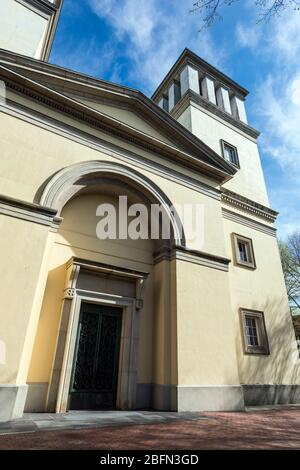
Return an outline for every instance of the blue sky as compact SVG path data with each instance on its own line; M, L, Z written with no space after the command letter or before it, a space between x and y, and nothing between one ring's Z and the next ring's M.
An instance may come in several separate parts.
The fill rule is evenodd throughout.
M277 224L279 238L283 238L296 229L300 230L300 20L300 12L287 10L267 23L256 24L258 13L254 0L241 0L234 6L223 8L223 21L217 21L208 31L200 32L201 20L197 13L189 13L193 0L75 0L65 0L51 56L50 62L104 79L119 83L139 89L149 96L186 46L231 77L250 91L247 101L247 111L250 125L262 131L259 144L271 207L281 212Z

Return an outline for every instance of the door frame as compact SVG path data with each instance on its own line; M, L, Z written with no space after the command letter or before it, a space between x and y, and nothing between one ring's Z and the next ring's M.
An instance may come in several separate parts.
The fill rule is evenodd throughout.
M68 410L68 402L71 377L75 356L76 341L77 337L81 307L81 302L87 302L100 305L108 305L122 308L122 321L119 362L116 409L133 409L135 403L136 395L138 344L137 340L139 325L139 315L135 314L134 304L134 300L129 298L115 296L102 293L91 293L78 291L71 310L61 373L56 404L56 412L60 413Z
M87 260L80 258L72 257L66 264L66 282L62 301L60 325L57 339L56 350L54 354L50 380L48 390L45 410L49 412L62 413L67 411L69 390L74 357L81 305L82 301L103 305L109 305L122 308L122 322L118 380L116 408L124 410L135 409L136 403L137 376L138 364L140 321L143 305L144 285L149 273L128 269ZM113 293L105 293L105 285L97 291L80 288L81 274L87 271L91 274L104 276L106 280L110 280L110 287L114 286ZM135 290L128 292L128 281L134 282ZM120 281L126 289L120 289ZM131 292L130 297L125 294Z
M111 409L116 409L117 405L117 392L119 373L121 346L122 325L123 315L123 309L115 305L110 304L108 312L103 312L103 307L107 307L107 305L91 302L85 302L81 301L81 306L79 314L77 333L74 352L73 364L70 379L70 383L67 408L70 409L70 397L74 383L80 342L80 323L84 316L84 313L89 313L89 307L85 307L87 305L94 307L91 311L98 316L98 322L100 321L101 322L100 318L102 314L117 316L118 322L116 340L114 352L113 367L113 384L112 393L113 401ZM101 328L100 330L100 335L96 334L96 340L98 340L98 347L101 343ZM95 347L95 351L98 349L98 354L101 354L101 348L97 349L97 344ZM75 410L86 409L84 408L73 408L71 409ZM99 333L99 323L98 323L97 329ZM77 392L73 390L73 394ZM89 409L93 411L93 408ZM83 307L83 302L85 306Z

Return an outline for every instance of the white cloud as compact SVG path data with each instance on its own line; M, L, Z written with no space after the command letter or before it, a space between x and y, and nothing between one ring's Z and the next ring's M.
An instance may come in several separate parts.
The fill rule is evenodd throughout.
M199 33L199 16L189 14L189 4L185 2L162 2L158 0L124 0L120 2L116 0L86 0L92 9L100 18L105 19L113 29L115 35L120 43L118 48L131 63L131 69L127 78L148 93L154 90L185 47L189 47L202 57L211 62L216 66L220 66L223 61L225 53L224 48L215 46L209 32Z
M281 169L281 176L271 183L270 199L272 204L280 214L278 221L278 233L280 237L284 238L294 231L300 229L300 96L299 92L300 82L300 68L295 67L289 76L284 71L268 77L261 85L256 97L256 103L258 114L261 118L263 132L260 141L263 153L266 157L275 160ZM288 64L283 64L283 70L287 68Z
M148 48L151 44L152 33L155 26L155 22L160 15L160 11L155 9L154 2L143 0L136 1L132 0L125 0L121 1L115 0L88 0L89 3L93 11L100 17L105 18L114 28L118 36L123 39L125 35L130 35L130 40L138 47L144 50Z
M261 50L270 71L268 77L262 81L256 94L256 111L263 119L263 127L265 135L263 135L263 144L267 152L276 159L280 165L288 170L298 171L300 176L300 65L299 61L300 47L299 35L300 29L300 15L293 10L289 10L269 24L269 28L265 32Z
M300 108L299 104L300 96L299 92L300 78L300 68L289 79L291 83L287 83L282 76L278 77L270 76L261 84L256 100L257 112L263 117L264 123L264 131L262 141L265 150L276 159L283 168L289 168L300 172Z
M238 23L236 27L236 35L239 45L243 47L248 47L253 48L257 46L261 38L261 28L258 27L258 25L247 26L241 23Z
M259 28L255 25L256 13L249 10L250 17L236 27L236 37L240 46L248 47L260 68L257 73L261 78L260 82L252 94L256 124L262 131L260 142L263 157L265 162L276 161L269 167L274 173L274 180L269 176L269 189L271 204L280 214L278 222L279 236L284 237L300 227L300 67L299 59L300 53L300 43L299 39L300 27L300 14L292 9L286 9L280 16L272 18L269 22L258 24ZM266 69L268 73L266 77L261 77Z
M285 62L291 61L293 63L297 62L300 51L300 43L299 39L300 29L300 13L290 8L285 10L278 15L273 17L267 21L262 21L257 24L258 10L251 5L248 9L248 15L245 22L238 22L236 26L235 33L238 44L242 47L247 47L254 50L260 57L264 57L275 62L283 58Z
M300 74L299 72L299 77L297 76L292 82L289 88L290 88L291 100L293 104L293 105L297 105L300 106Z
M299 63L298 59L300 50L300 43L299 39L300 29L300 13L291 9L285 11L282 15L274 19L274 23L267 23L271 26L270 33L266 38L268 44L269 50L273 52L275 58L283 58L285 62Z

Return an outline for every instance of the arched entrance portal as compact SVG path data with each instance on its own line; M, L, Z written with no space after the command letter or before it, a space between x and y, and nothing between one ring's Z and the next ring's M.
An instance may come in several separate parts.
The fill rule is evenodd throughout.
M68 201L84 188L98 183L102 184L105 178L112 178L121 182L132 189L137 188L137 190L147 198L150 203L159 204L163 207L169 217L173 232L173 239L175 244L179 246L185 246L185 237L180 218L175 210L170 210L173 205L170 200L159 187L145 176L133 169L120 164L103 161L94 161L90 162L85 162L73 165L62 170L52 177L45 187L40 190L41 196L37 196L37 202L42 205L57 210L57 216L59 216L63 208Z
M171 240L166 244L184 245L185 241L178 216L170 211L171 202L159 188L141 174L122 165L105 162L86 162L62 170L51 179L43 190L39 203L55 209L63 220L55 239L52 257L52 268L61 270L60 283L65 271L65 282L55 350L53 354L47 397L47 410L61 412L71 409L97 409L108 408L129 409L153 407L160 409L171 409L171 385L176 367L176 349L171 335L174 330L170 325L174 320L171 303L172 277L171 269L172 261L161 256L156 264L152 255L163 248L163 240L99 240L96 236L96 209L100 203L109 203L117 207L117 199L120 195L128 197L128 203L161 204L170 217L171 227ZM46 289L43 308L50 310L47 296L54 285L53 279ZM58 281L55 289L59 290Z

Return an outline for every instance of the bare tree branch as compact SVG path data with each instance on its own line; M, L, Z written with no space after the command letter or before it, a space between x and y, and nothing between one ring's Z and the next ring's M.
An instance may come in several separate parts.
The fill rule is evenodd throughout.
M292 8L296 10L300 9L300 0L255 0L255 5L259 7L260 10L257 22L267 21L274 16L278 15L284 10L288 8Z
M291 303L300 308L300 232L296 232L289 236L286 242L279 242L279 246L281 259L288 296Z
M229 6L241 1L239 0L197 0L192 5L191 12L193 13L198 12L202 20L202 25L201 30L209 27L217 20L223 19L222 18L221 12L224 6ZM257 22L267 21L274 16L279 14L287 8L292 8L295 10L300 10L300 0L253 0L254 4L259 9Z

